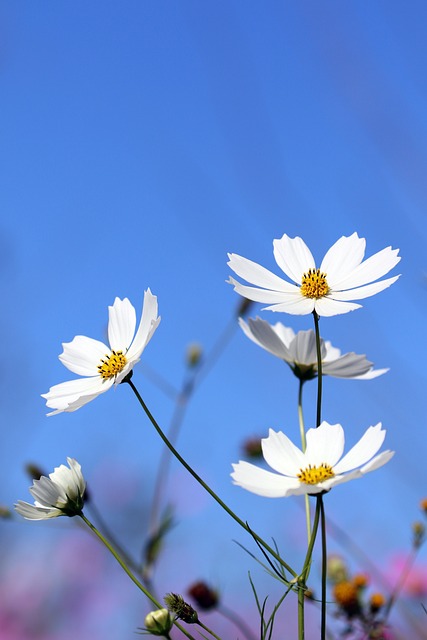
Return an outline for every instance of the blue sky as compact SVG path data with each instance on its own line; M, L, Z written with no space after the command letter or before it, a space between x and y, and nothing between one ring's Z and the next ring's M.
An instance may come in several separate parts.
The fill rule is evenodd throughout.
M25 0L0 6L3 37L1 51L2 104L0 270L4 304L0 324L4 338L0 401L3 416L2 503L26 498L28 483L22 466L31 459L50 471L69 455L78 458L89 480L95 477L106 510L114 479L109 473L102 490L102 470L125 465L147 502L161 446L127 388L120 388L75 413L46 419L41 392L70 377L57 358L62 344L80 333L102 340L107 321L107 307L117 296L130 298L139 313L147 286L158 296L162 322L133 378L159 422L167 427L173 406L146 374L144 363L178 387L183 379L185 346L197 340L208 352L233 315L239 300L227 281L227 252L239 253L275 271L271 240L284 234L302 236L319 260L338 237L356 232L367 239L367 256L389 245L401 250L400 279L391 289L364 302L363 310L321 321L322 335L344 351L364 353L379 367L390 367L389 374L371 382L324 381L324 419L344 424L350 445L371 425L381 421L387 429L387 446L398 452L390 465L362 481L341 487L329 495L327 507L339 525L357 533L359 542L382 560L409 543L409 527L425 494L426 282L427 211L426 4L422 2L313 2L115 2L33 3ZM284 541L289 533L289 520L301 518L297 500L267 501L230 485L230 463L238 460L240 443L245 437L279 427L297 439L296 384L287 368L236 332L228 349L194 396L180 440L180 450L253 527ZM236 562L238 580L246 581L248 559L230 542L243 534L173 465L169 499L182 507L182 521L173 534L169 555L195 537L194 570L230 587L224 575L229 558ZM179 570L161 567L165 589L180 588ZM38 525L6 524L18 539L31 539ZM311 317L281 316L280 320L297 330L311 328ZM254 305L253 312L273 322L280 319ZM42 525L43 536L61 536L59 530ZM307 422L314 418L314 406L307 403ZM114 523L121 502L108 512ZM212 529L218 531L213 542L205 539ZM306 395L308 403L314 401L314 390ZM291 535L298 553L298 534Z

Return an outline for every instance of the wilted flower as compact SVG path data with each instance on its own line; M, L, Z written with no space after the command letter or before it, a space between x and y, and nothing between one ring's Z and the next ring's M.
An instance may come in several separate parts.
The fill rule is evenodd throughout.
M293 330L279 322L273 325L258 317L254 319L249 319L247 324L243 319L239 319L239 323L246 336L259 346L288 363L296 376L303 380L313 379L317 374L317 355L316 338L314 330L299 331L296 335ZM322 373L333 377L357 379L372 379L385 373L389 369L382 369L374 370L371 362L367 360L365 355L358 355L352 352L342 355L340 350L332 346L331 342L321 339Z
M235 254L229 254L229 266L239 277L256 286L243 285L231 277L229 281L240 295L254 301L268 304L267 310L286 312L297 315L304 315L315 311L320 316L331 316L346 313L362 306L348 301L362 299L373 295L390 286L399 276L376 282L375 281L385 275L399 262L398 251L387 247L364 261L366 240L353 233L350 237L343 236L329 249L318 268L308 247L300 237L291 238L284 234L281 239L273 240L275 260L284 273L296 284L291 284L255 262Z
M16 511L26 519L35 520L40 520L63 516L75 516L81 513L84 503L84 496L86 484L82 474L80 465L75 459L67 457L68 467L60 464L48 477L42 476L34 481L30 491L35 500L34 505L20 500L15 506Z
M151 612L145 617L145 625L146 631L150 632L153 635L160 636L169 637L169 632L173 625L173 621L168 610L166 608L162 608Z
M234 471L231 475L236 484L256 494L267 497L286 497L290 495L316 494L328 491L334 486L362 476L384 465L395 453L391 451L385 451L376 456L384 440L386 432L381 427L381 423L369 427L357 444L342 458L344 447L344 430L340 424L332 425L323 421L318 428L308 430L306 436L307 445L305 453L296 447L285 434L270 429L268 438L262 439L263 456L267 463L276 473L265 470L245 461L233 465Z
M359 600L357 587L350 581L343 581L335 585L333 589L333 596L337 604L346 614L350 618L360 613L361 609Z
M108 336L110 347L97 340L83 336L77 336L69 343L63 343L64 352L58 358L72 372L85 377L62 383L51 387L48 393L42 395L46 400L47 407L54 409L49 415L75 411L112 387L121 383L139 361L142 353L155 331L159 323L157 299L148 288L144 295L144 304L140 323L136 332L136 316L135 309L127 298L123 299L116 298L114 303L109 309Z

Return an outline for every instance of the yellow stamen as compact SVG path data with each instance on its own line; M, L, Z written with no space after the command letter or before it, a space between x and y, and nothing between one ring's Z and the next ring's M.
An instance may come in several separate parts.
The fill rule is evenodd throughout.
M115 376L122 371L125 366L127 362L126 358L122 351L112 351L110 355L106 355L105 359L101 359L101 363L98 368L100 374L103 379L109 379Z
M320 269L309 269L308 272L303 275L301 287L301 292L303 296L310 298L321 298L327 295L330 289L326 279L326 274L320 272Z
M326 464L327 463L323 463L319 466L314 466L310 465L305 469L300 469L300 473L296 477L303 483L307 484L312 485L322 482L327 479L331 478L335 476L331 466Z

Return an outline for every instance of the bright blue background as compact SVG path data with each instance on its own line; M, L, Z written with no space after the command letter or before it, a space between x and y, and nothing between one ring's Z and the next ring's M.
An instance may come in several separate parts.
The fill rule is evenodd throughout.
M3 295L1 322L3 358L0 399L3 421L1 501L8 505L29 495L23 464L34 460L49 472L69 455L78 459L110 524L134 545L144 520L161 445L127 387L109 393L75 413L46 418L41 394L54 384L72 378L57 359L62 344L78 333L103 339L109 306L116 296L128 296L140 313L143 291L149 286L158 297L162 322L142 360L177 388L184 377L186 345L197 340L208 352L235 312L239 299L227 283L226 252L237 252L278 272L272 254L272 240L284 234L302 236L318 260L339 237L356 231L367 240L367 256L389 245L401 249L400 280L387 291L363 302L363 310L321 321L322 335L344 351L364 353L380 367L391 367L389 374L371 382L324 381L324 419L344 424L349 445L380 420L388 430L386 446L397 451L390 465L361 481L340 487L326 498L327 510L384 569L395 551L409 548L411 522L418 517L418 501L426 495L425 448L427 180L426 3L393 1L211 2L33 2L26 0L0 5L2 100L0 271ZM230 505L260 533L277 540L286 558L300 557L304 549L303 516L297 500L263 500L230 484L230 464L240 458L240 444L246 437L280 427L297 440L296 382L284 365L253 345L237 329L232 343L194 396L179 443L182 453ZM202 577L219 585L230 602L245 600L253 608L246 572L257 568L230 540L252 544L174 463L168 498L179 506L179 524L171 534L159 575L161 591L183 591L192 580ZM6 548L16 540L18 555L29 545L53 567L56 555L49 552L72 523L3 523ZM140 365L133 379L161 424L167 428L173 406ZM139 608L133 617L121 608L115 624L101 630L104 640L129 637L144 618ZM262 317L301 329L311 328L311 319L262 312ZM91 624L82 622L77 634L83 639L100 635L99 614ZM314 422L314 387L306 394L308 427ZM59 622L53 638L66 639L66 624ZM111 563L109 579L125 582Z

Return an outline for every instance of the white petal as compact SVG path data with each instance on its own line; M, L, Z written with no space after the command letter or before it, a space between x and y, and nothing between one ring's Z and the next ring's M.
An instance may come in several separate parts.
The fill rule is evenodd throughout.
M253 493L266 497L285 497L293 491L298 489L300 485L299 481L293 478L289 478L264 470L244 461L241 461L237 464L232 464L234 471L231 475L235 484L240 486Z
M286 292L292 291L295 285L292 285L262 266L248 259L236 254L228 254L229 259L228 266L240 277L250 283L259 287L275 291Z
M64 411L73 411L82 406L113 386L114 379L103 380L99 375L95 377L78 379L58 384L50 388L49 392L41 395L46 399L46 406L57 410L47 415L51 415Z
M381 429L381 423L379 423L375 426L370 426L360 440L353 447L340 461L334 468L334 472L338 475L359 467L367 463L377 452L383 443L387 431Z
M294 285L289 285L289 287L294 287L292 293L288 293L280 291L275 291L266 289L262 289L241 284L241 283L230 277L227 282L233 285L236 292L245 297L256 302L269 303L278 303L293 299L295 295L300 299L303 299L300 293L299 288Z
M161 319L158 315L158 309L157 296L153 295L148 288L144 293L144 299L141 320L133 342L129 349L127 356L128 359L138 361L141 354L150 340L158 326Z
M64 515L62 511L56 509L40 507L33 505L23 501L18 501L15 506L15 511L22 516L27 519L34 520L42 520Z
M330 375L335 377L348 378L354 378L365 374L372 369L372 363L368 361L364 355L358 355L354 353L347 353L340 357L334 361L323 363L323 373L326 375Z
M262 439L261 442L264 458L269 466L276 471L285 475L295 477L301 468L307 464L304 453L297 447L292 442L286 435L281 432L276 432L270 429L268 438Z
M323 362L331 362L341 357L341 350L335 347L333 347L330 341L325 341L325 346L326 354L324 358L323 357Z
M326 297L320 298L315 301L314 307L319 316L323 316L327 317L347 313L361 307L361 305L354 303L345 302L337 301L328 296Z
M106 355L110 353L110 348L105 345L101 342L88 337L78 335L69 343L63 343L63 352L59 357L60 361L72 372L83 376L91 376L100 375L97 368L100 363L101 358L105 358Z
M306 298L302 296L298 288L296 287L297 291L292 294L283 294L283 300L279 303L273 304L270 306L263 308L263 310L270 310L276 312L284 312L295 315L305 315L310 314L314 310L315 304L314 299ZM265 299L264 302L268 302Z
M357 233L353 233L350 237L343 236L328 250L320 266L320 271L326 274L327 281L330 287L332 287L332 283L339 280L347 277L360 264L364 257L366 242L364 238L359 238Z
M373 369L373 368L369 370L369 371L362 375L358 376L354 376L353 380L354 379L365 380L370 380L380 376L388 372L390 368L377 369Z
M376 470L384 465L393 457L395 453L394 451L386 450L373 458L373 459L363 466L360 469L363 474Z
M50 508L53 507L57 507L58 498L62 495L64 495L56 485L48 478L43 476L39 479L34 481L33 485L30 489L30 492L34 498L41 506Z
M372 282L383 276L387 273L402 259L397 255L399 250L394 250L390 247L386 247L363 262L351 272L347 274L334 274L334 278L327 279L329 286L334 290L341 290L352 289Z
M246 336L258 345L276 356L288 362L292 361L289 350L278 335L274 327L264 320L260 318L255 319L249 319L248 324L241 318L239 320L239 324Z
M335 300L357 300L366 298L372 296L381 291L382 291L390 286L401 276L396 276L391 278L356 288L343 291L331 291L330 296Z
M317 351L315 334L313 330L299 331L291 345L290 349L294 362L304 365L317 365ZM325 349L323 340L321 340L321 354L322 360L325 355Z
M344 449L344 430L340 424L336 424L332 425L324 421L317 428L308 430L306 436L307 445L305 454L306 460L306 465L318 466L322 464L326 464L332 466L340 459Z
M273 329L285 346L289 348L290 344L295 337L295 333L292 328L284 326L282 323L278 322L273 325Z
M273 241L274 252L274 256L278 265L284 272L290 278L299 285L301 285L303 275L310 269L315 269L315 261L309 249L303 240L299 237L291 238L284 234L281 239L277 239Z
M126 352L132 342L135 333L136 321L136 315L134 307L127 298L122 300L116 297L113 305L108 307L109 311L108 336L111 350L116 351L121 351Z

